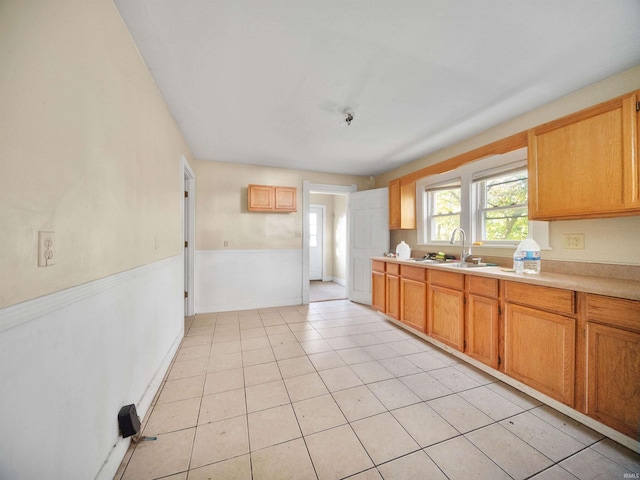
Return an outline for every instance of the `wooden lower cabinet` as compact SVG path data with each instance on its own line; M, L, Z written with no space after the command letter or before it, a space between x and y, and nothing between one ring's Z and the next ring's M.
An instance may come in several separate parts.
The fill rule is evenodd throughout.
M572 318L519 305L507 304L505 310L505 342L504 365L506 374L569 406L574 406L575 342L576 320Z
M429 335L438 340L460 351L464 351L464 292L436 285L431 285L429 291Z
M401 290L400 277L396 275L386 274L386 314L395 319L400 320L400 292Z
M424 333L427 331L427 270L421 267L402 265L400 270L401 276L401 306L400 310L401 314L400 320L412 328Z
M427 287L427 283L405 278L401 278L401 321L415 329L425 333L427 329Z
M632 438L640 438L640 302L512 281L419 267L379 261L372 265L372 301L374 308L418 331L423 333L553 398Z
M473 358L480 361L497 370L499 366L499 352L498 348L499 335L498 331L499 325L499 304L498 299L488 298L479 295L469 294L468 301L467 332L466 353Z
M386 306L386 282L385 273L373 271L372 274L372 308L378 311L385 312Z
M372 263L372 308L383 313L386 311L386 287L385 262L373 260Z
M462 352L465 350L465 294L464 290L465 278L463 274L438 270L430 270L429 275L428 314L428 334L434 338Z
M496 279L483 277L467 276L466 281L468 293L467 309L466 342L465 353L475 359L495 369L499 369L499 317L500 313L499 300L499 281Z
M640 438L640 302L593 295L587 295L586 351L587 361L586 384L587 406L587 415L633 438Z

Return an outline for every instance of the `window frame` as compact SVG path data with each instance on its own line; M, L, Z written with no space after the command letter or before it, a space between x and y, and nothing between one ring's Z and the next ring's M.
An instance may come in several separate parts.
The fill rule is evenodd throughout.
M463 203L462 198L462 184L460 179L454 177L454 178L441 183L433 184L427 186L424 192L425 199L424 199L426 207L425 211L429 213L429 217L430 221L426 222L425 227L426 231L425 234L427 239L433 238L433 230L434 224L433 219L436 218L456 216L460 217L462 214L462 207ZM445 214L433 214L434 210L433 199L433 194L438 191L451 190L456 188L460 190L460 210L456 213L444 215Z
M516 245L522 240L489 240L484 238L485 223L484 220L484 212L492 210L484 208L484 201L486 193L486 188L480 188L489 180L499 177L527 170L527 166L526 161L519 161L495 168L477 172L473 174L472 186L474 198L474 203L472 203L473 217L473 239L484 244L495 246L500 245ZM511 208L524 208L527 212L528 217L528 193L527 196L527 203L523 204L513 205L506 207L498 207L492 211Z
M449 171L428 176L416 181L416 207L417 237L418 245L422 247L437 247L449 245L449 241L431 241L428 226L430 222L427 217L428 209L428 189L454 182L456 178L460 178L461 200L460 226L467 234L467 242L470 246L474 242L483 242L482 246L473 246L474 250L487 247L492 248L505 248L514 249L521 240L497 240L487 241L479 239L478 230L483 225L477 225L480 221L477 189L474 183L494 175L527 167L527 147L509 152L473 161ZM543 250L550 250L549 243L548 222L534 221L528 220L528 235L535 239Z

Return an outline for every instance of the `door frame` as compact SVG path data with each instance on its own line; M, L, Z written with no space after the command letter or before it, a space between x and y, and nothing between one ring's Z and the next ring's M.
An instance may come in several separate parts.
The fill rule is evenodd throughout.
M303 215L302 224L302 243L303 247L302 256L302 302L304 305L309 304L309 229L310 196L311 193L341 195L347 195L347 213L348 211L349 193L357 191L357 185L353 184L349 186L342 185L320 184L313 183L303 179L303 191L302 200L303 206L302 211ZM350 234L349 219L347 219L347 241ZM347 250L346 255L347 266L349 264L349 253ZM346 274L347 276L346 281L348 286L348 268Z
M184 155L181 155L182 163L182 168L181 173L184 190L188 196L188 202L185 198L184 192L182 195L182 245L186 244L188 246L183 249L184 259L184 290L187 295L185 299L185 316L195 316L194 281L195 234L195 173Z

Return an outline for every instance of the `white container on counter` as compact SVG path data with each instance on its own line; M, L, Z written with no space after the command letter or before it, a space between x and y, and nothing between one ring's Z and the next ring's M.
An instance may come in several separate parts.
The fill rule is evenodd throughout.
M396 250L396 258L403 260L409 259L411 255L411 247L403 241L401 241L401 243L397 245Z

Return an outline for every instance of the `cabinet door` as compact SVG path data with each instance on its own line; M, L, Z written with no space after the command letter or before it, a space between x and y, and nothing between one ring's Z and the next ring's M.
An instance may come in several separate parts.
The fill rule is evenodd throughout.
M427 284L424 282L403 278L401 280L401 321L413 328L422 332L426 332L426 321L427 317L426 313L427 301Z
M498 331L499 319L499 310L498 300L470 294L468 304L466 353L473 358L480 361L498 370L498 349L499 335Z
M429 328L428 332L430 336L460 351L464 351L464 292L441 287L436 285L431 285L429 291Z
M416 229L416 209L415 205L416 199L416 181L404 183L399 179L394 179L388 183L389 207L389 230L404 229Z
M575 346L575 319L518 305L507 304L505 311L505 373L549 396L570 406L574 406Z
M381 312L385 312L386 302L386 292L385 285L386 283L385 274L377 271L372 271L372 308Z
M587 327L587 415L633 438L638 438L640 431L640 334L638 333L588 322Z
M389 217L389 230L401 229L401 210L400 187L400 179L396 179L389 182L388 187L388 199L389 207L388 205Z
M529 132L529 219L544 220L567 218L591 218L630 214L640 209L638 159L636 150L637 132L636 94L623 98L616 99L538 127Z
M294 187L275 187L275 211L291 212L295 212L297 209L297 189Z
M386 277L386 314L393 318L398 319L400 318L400 277L398 276L388 274Z
M275 207L275 200L273 187L261 185L248 185L248 211L272 211Z

